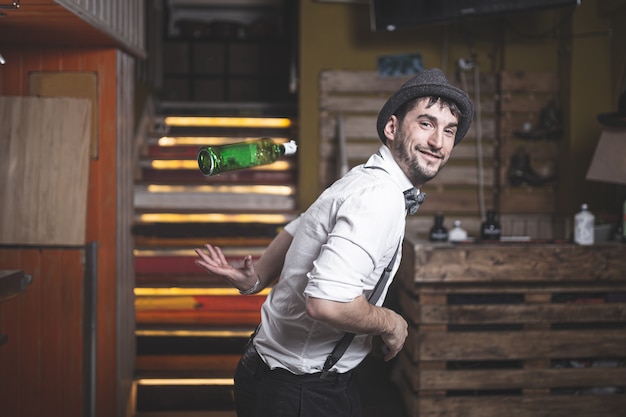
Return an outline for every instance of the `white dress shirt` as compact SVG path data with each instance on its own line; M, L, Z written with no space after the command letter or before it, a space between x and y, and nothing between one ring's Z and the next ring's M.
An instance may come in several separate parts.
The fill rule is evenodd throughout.
M367 297L390 262L404 236L406 213L403 191L413 186L394 160L389 149L383 145L367 162L354 168L322 193L306 212L284 228L293 236L279 282L275 285L262 307L262 324L254 340L256 349L270 368L284 368L296 374L316 373L321 371L326 358L343 335L343 331L331 325L313 319L306 314L306 296L341 302L350 302L363 294ZM331 370L343 373L356 367L371 350L371 335L357 335L344 355ZM390 284L391 278L376 304L380 306L383 302ZM391 277L395 275L402 257L399 253L392 270Z

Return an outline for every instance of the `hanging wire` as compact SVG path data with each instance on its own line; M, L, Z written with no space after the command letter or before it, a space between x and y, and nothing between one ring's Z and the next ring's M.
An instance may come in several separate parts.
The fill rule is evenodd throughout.
M478 198L480 215L483 220L486 216L486 213L484 191L484 168L482 142L482 123L480 93L480 74L478 64L474 61L469 61L470 65L462 65L460 60L459 66L461 79L464 91L468 91L467 81L464 73L470 69L473 71L474 100L474 121L476 140L477 173L478 189Z

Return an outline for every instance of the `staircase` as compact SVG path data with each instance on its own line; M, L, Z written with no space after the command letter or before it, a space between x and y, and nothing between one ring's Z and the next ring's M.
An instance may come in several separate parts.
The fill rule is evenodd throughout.
M159 107L150 134L141 146L135 185L135 221L133 233L135 239L136 307L136 344L135 417L189 416L228 417L235 416L232 391L235 366L251 333L260 321L259 309L267 294L267 290L257 295L243 297L218 277L211 276L196 266L194 249L208 243L220 246L228 259L237 264L248 254L258 257L280 228L296 216L296 158L289 157L267 166L204 177L197 168L196 155L200 147L229 143L266 136L282 142L294 138L293 115L289 110L248 105L229 108L163 103ZM236 116L247 119L234 123Z

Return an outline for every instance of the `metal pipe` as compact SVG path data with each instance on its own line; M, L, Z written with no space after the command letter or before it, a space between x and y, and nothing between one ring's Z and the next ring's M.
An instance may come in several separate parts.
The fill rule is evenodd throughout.
M97 300L97 253L98 247L97 242L89 242L85 248L85 267L83 289L83 390L83 417L94 417L96 414L96 360Z

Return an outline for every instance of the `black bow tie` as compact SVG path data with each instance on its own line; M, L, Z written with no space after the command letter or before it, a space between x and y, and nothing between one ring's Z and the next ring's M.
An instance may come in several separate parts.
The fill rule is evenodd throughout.
M405 191L404 190L405 204L406 209L408 212L408 214L412 215L416 213L422 203L424 202L426 194L422 192L418 192L418 190L414 187Z

